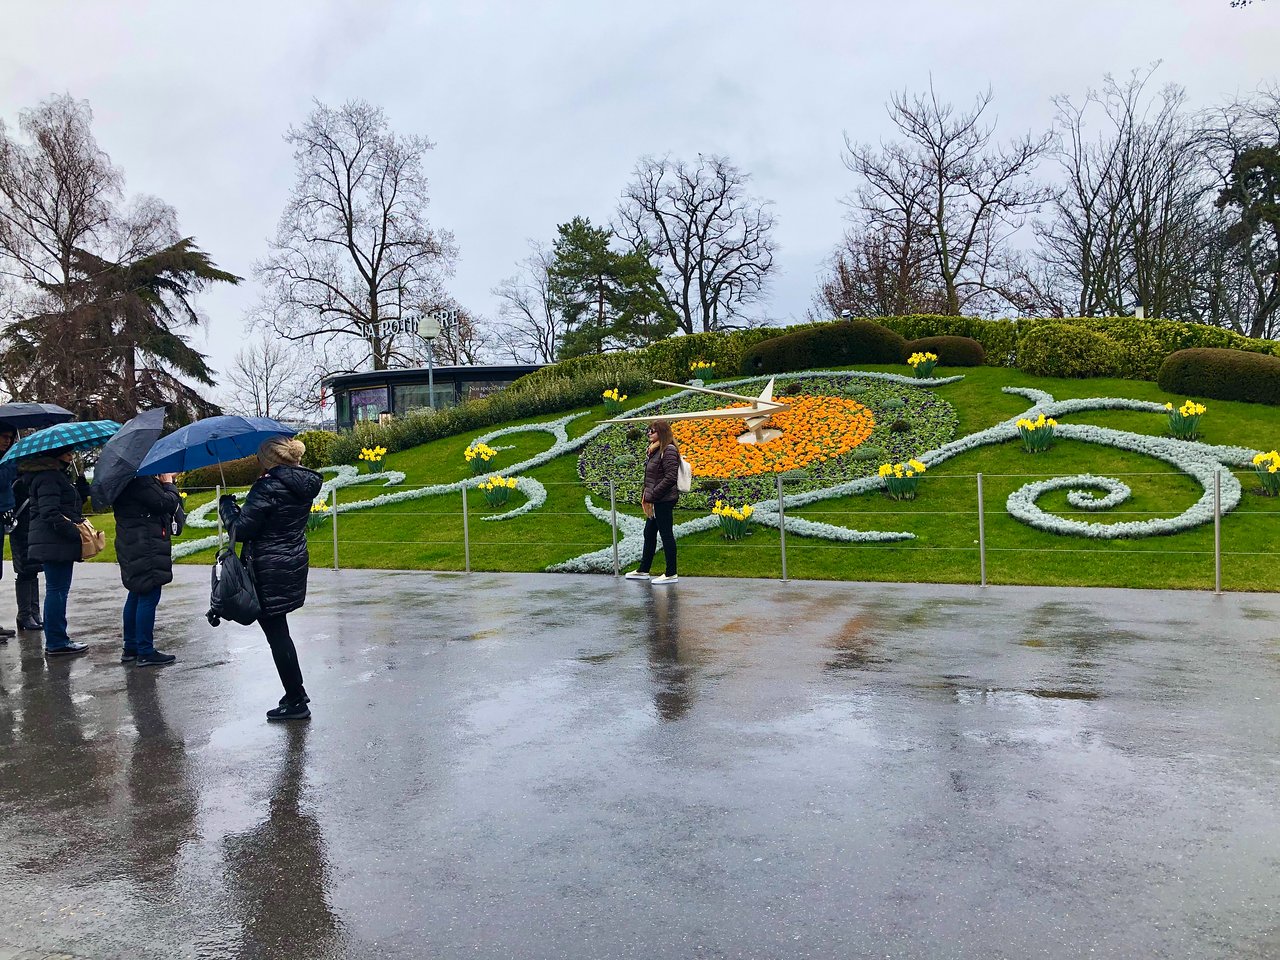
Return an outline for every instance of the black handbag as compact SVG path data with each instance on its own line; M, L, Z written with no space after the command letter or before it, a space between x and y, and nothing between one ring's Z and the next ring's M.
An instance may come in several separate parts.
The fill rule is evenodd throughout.
M224 619L245 625L252 625L259 618L261 610L255 585L250 570L235 552L236 542L232 532L227 545L219 549L211 575L211 602L207 617L211 625L216 626Z

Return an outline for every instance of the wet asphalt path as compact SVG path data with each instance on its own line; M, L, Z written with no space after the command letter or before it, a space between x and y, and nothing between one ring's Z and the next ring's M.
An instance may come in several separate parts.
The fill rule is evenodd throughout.
M293 620L316 716L307 725L268 726L262 714L280 695L268 651L256 628L206 625L207 571L185 567L162 603L161 645L181 662L160 672L117 664L119 586L112 567L77 570L72 635L97 644L88 658L45 662L34 636L0 647L0 948L55 950L90 958L862 958L1275 958L1280 952L1280 596L688 580L668 590L601 577L314 572L311 603Z

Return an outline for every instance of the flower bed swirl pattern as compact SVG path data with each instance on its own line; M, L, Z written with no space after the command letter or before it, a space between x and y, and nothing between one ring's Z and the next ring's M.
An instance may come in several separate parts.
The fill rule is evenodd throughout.
M1221 481L1221 512L1228 513L1239 505L1243 489L1229 468L1249 468L1258 452L1249 448L1188 442L1083 424L1059 423L1058 437L1109 446L1159 459L1196 479L1204 492L1197 502L1177 516L1119 523L1091 523L1053 516L1037 506L1036 501L1051 490L1068 489L1068 503L1076 509L1104 510L1126 501L1131 491L1118 479L1088 475L1060 477L1025 485L1010 495L1005 505L1015 519L1049 533L1096 538L1136 538L1172 534L1213 521L1213 483ZM1017 419L1043 414L1057 418L1093 410L1128 410L1160 414L1165 410L1161 404L1118 398L1056 399L1036 389L1005 387L1004 392L1025 397L1033 403L1028 411L1001 423L918 454L930 468L981 446L1018 440ZM907 531L861 531L793 516L790 511L816 502L870 492L883 487L879 476L863 476L785 495L787 533L847 543L893 542L915 538ZM523 432L549 432L556 442L545 452L494 472L503 475L524 473L583 447L611 427L601 424L570 440L566 426L584 414L572 414L549 422L497 429L474 439L480 443ZM473 479L390 492L367 499L338 504L342 513L457 492L478 482ZM333 490L377 482L389 487L402 483L405 475L394 470L361 476L353 466L330 467L319 497L329 502ZM642 549L643 518L619 511L619 559L624 565L636 562ZM612 569L613 549L606 547L548 567L552 571L603 572ZM537 481L522 475L517 488L527 501L502 515L480 517L486 521L504 520L527 513L546 503L546 488ZM901 386L936 386L962 379L919 381L891 374L833 372L819 375L834 378L853 377ZM776 496L751 502L756 524L778 527L781 521ZM187 524L194 529L215 529L215 503L211 501L191 511ZM184 557L215 546L218 538L211 536L175 544L174 557ZM677 537L716 528L719 519L709 515L675 526ZM640 416L692 395L685 392L631 409L630 414ZM585 497L586 512L608 525L610 511ZM813 379L818 373L779 375L778 381ZM755 383L758 377L721 384L730 389ZM1100 498L1089 490L1106 491Z

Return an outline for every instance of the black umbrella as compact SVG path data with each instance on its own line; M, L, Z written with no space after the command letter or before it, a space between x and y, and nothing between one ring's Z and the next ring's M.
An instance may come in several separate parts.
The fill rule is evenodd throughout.
M74 413L56 404L25 402L0 404L0 422L7 423L21 429L40 429L76 419Z
M94 504L99 508L110 506L134 477L140 465L164 431L165 407L158 407L139 414L124 425L102 449L96 464L91 492Z

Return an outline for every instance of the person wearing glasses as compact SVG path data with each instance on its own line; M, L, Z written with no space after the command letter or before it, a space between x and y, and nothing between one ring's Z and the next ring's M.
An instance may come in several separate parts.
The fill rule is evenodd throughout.
M638 569L626 574L626 579L647 581L658 586L678 582L676 559L676 539L674 533L674 509L679 497L678 480L681 458L669 421L658 419L650 424L648 430L648 446L645 463L642 505L646 518L643 535L643 552ZM656 553L657 540L661 535L665 565L665 573L651 578L650 570Z

